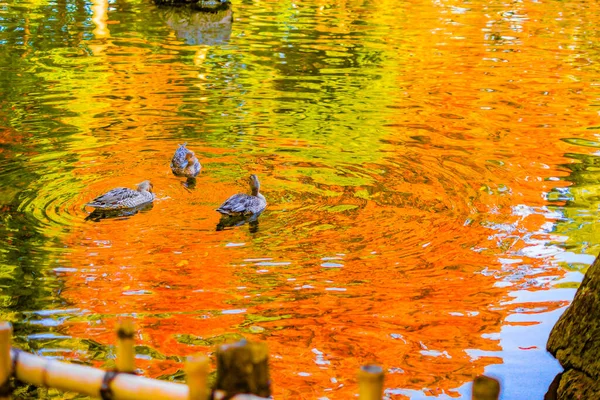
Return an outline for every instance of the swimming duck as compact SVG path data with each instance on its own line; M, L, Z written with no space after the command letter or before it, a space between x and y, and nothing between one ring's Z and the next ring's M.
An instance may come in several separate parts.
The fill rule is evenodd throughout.
M187 142L179 146L174 155L172 159L171 166L172 171L174 175L179 176L183 176L189 178L195 178L199 173L201 169L201 165L194 152L186 148Z
M257 214L261 213L266 207L267 203L265 197L259 193L260 184L257 176L253 174L254 175L250 175L249 181L251 189L251 195L243 194L239 193L232 196L225 201L216 211L224 215L231 216Z
M138 207L144 204L152 202L155 198L153 191L153 186L150 181L146 180L137 185L137 189L135 190L121 187L113 189L89 202L87 205L98 209L107 210L114 210Z

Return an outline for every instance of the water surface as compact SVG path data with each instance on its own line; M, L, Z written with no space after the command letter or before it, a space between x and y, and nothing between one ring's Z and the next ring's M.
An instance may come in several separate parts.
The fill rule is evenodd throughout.
M584 2L416 1L233 1L233 23L223 13L209 17L155 7L149 0L31 1L0 3L0 215L1 317L14 323L17 346L45 355L110 368L114 354L114 324L121 314L136 316L139 369L148 376L179 381L185 355L210 352L219 343L244 336L269 343L275 397L345 399L357 392L355 376L359 365L374 361L386 366L386 393L393 399L466 398L471 379L485 372L502 380L504 400L541 398L560 367L545 351L547 333L572 298L583 273L598 252L599 236L594 226L598 205L598 118L599 92L598 6ZM84 203L112 187L134 185L151 179L158 197L152 208L124 218L90 220ZM231 194L248 190L246 180L250 173L258 174L270 206L255 223L218 231L216 207ZM171 174L168 163L179 142L195 150L204 166L194 188ZM59 392L33 391L23 397L59 397Z

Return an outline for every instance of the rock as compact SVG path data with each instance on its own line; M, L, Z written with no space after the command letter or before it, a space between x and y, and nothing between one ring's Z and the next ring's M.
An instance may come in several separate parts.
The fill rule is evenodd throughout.
M555 356L565 370L560 379L556 393L556 399L600 399L600 255L589 269L572 303L560 318L552 330L547 345L548 351Z
M175 6L190 5L193 3L195 3L199 0L154 0L154 4L162 6L162 5L167 6Z
M208 12L197 11L189 7L161 7L158 11L158 13L168 26L175 31L177 37L183 40L188 44L193 45L219 45L227 43L230 39L232 27L232 13L231 9L226 9Z
M163 6L189 6L197 11L214 12L221 10L229 9L231 4L229 0L154 0L155 4Z
M556 392L555 397L545 397L546 400L557 399L582 399L580 400L589 399L600 399L600 386L597 381L591 378L584 373L576 370L570 370L562 374L559 385Z
M226 10L230 9L231 3L227 0L200 0L192 4L192 8L198 11L207 12L214 12L219 11Z

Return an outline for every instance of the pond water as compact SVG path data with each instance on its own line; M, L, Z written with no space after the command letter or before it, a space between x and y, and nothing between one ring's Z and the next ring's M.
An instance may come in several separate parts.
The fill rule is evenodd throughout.
M25 0L0 4L0 317L14 324L16 346L48 356L110 368L114 354L114 324L122 314L136 316L139 369L147 376L181 381L185 355L211 352L218 343L242 336L269 343L274 397L301 399L347 399L357 392L356 373L359 365L374 361L386 367L385 393L392 399L468 398L470 381L482 372L501 379L504 399L540 399L561 366L544 350L548 333L573 296L581 276L599 250L600 236L595 225L599 203L600 91L599 5L592 2L527 1L405 1L378 0L232 1L233 23L226 11L208 16L160 8L145 0ZM129 217L89 220L85 202L116 186L131 187L149 178L158 196L152 207ZM217 206L231 194L248 191L247 176L257 173L269 206L255 223L218 230ZM172 175L168 164L178 144L186 141L204 165L194 187ZM21 397L62 397L59 392L21 388Z

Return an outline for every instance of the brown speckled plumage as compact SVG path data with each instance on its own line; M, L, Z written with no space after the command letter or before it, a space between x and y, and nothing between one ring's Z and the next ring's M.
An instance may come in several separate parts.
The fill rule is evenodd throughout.
M152 192L153 187L150 181L145 181L137 185L137 190L121 187L113 189L89 202L87 205L98 209L109 210L114 210L138 207L138 206L152 202L155 198L155 196Z
M199 174L202 167L194 152L186 148L186 143L179 146L174 155L171 162L171 167L173 174L177 176L181 176L189 178L195 178Z

